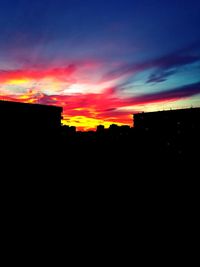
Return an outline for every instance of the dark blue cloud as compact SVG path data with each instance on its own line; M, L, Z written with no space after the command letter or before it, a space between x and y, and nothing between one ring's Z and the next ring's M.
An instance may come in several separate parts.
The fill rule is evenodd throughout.
M168 77L176 73L176 71L174 70L167 70L169 71L156 72L150 75L149 80L148 78L147 83L157 83L166 81Z
M157 102L169 101L178 100L183 98L187 98L195 95L200 94L200 80L199 82L183 86L176 88L172 88L168 90L156 93L151 93L139 96L140 97L134 97L129 99L130 104L134 105L139 104L145 104Z
M175 73L180 69L178 68L200 61L200 52L199 45L197 48L197 44L200 45L200 41L188 47L178 50L164 56L138 63L133 63L123 64L119 67L114 69L111 71L106 73L101 79L112 79L117 78L124 75L133 75L136 73L151 69L155 69L155 73L151 74L147 82L160 82L166 80L166 78Z

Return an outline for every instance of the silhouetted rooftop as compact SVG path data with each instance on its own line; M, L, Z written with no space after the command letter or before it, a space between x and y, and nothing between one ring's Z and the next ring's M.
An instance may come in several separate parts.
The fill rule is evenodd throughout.
M25 109L29 109L46 110L57 110L58 112L62 112L63 108L58 106L48 105L39 104L31 103L23 103L19 102L9 101L0 100L0 107L16 108Z
M199 111L200 113L200 107L190 107L192 108L176 109L172 109L159 111L143 112L134 113L133 115L147 114L151 115L149 114L154 114L152 115L156 114L171 113L178 113L176 112L180 113L184 112Z

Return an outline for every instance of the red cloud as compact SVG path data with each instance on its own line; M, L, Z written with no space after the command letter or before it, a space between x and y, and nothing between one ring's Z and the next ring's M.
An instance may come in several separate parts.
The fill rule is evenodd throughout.
M52 77L54 78L65 79L75 72L76 68L74 65L70 65L64 68L60 68L37 70L31 70L27 69L23 70L10 70L4 71L6 70L0 71L0 82L3 82L1 83L11 80L24 79L28 79L39 80L45 78Z

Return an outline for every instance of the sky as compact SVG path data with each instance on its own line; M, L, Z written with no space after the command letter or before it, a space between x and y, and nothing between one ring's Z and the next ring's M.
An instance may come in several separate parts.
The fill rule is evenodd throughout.
M62 123L71 126L76 126L78 130L94 130L98 124L102 124L106 127L113 124L133 126L133 113L193 107L200 106L200 0L62 0L0 0L0 99L21 102L63 106L63 119Z

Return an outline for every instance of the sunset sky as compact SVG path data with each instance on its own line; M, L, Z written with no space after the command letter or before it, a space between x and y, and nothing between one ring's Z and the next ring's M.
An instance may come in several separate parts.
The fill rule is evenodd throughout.
M63 124L76 126L80 130L95 129L97 125L103 124L107 127L114 123L121 125L126 124L132 125L132 114L136 112L183 108L200 106L200 0L54 0L0 0L0 99L23 102L63 106Z

